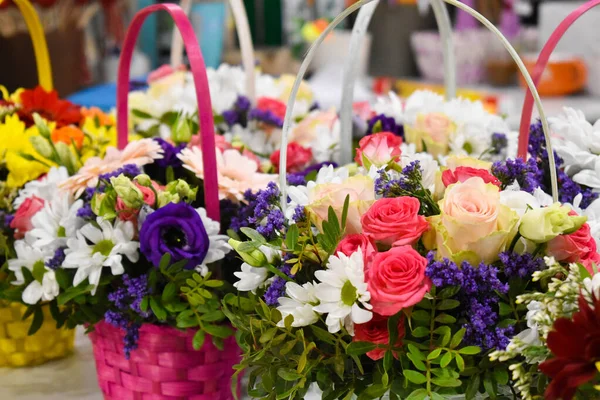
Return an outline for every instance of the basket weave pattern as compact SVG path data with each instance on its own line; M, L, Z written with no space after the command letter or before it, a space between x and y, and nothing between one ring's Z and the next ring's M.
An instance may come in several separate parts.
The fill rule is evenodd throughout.
M64 357L72 351L74 346L75 330L57 329L48 307L43 307L44 321L39 331L32 336L28 336L28 331L31 324L31 317L24 321L21 319L27 307L17 303L12 303L5 305L0 305L0 367L20 367L38 365L51 360Z
M208 336L201 350L193 350L192 341L195 331L189 330L183 332L174 328L145 324L140 329L137 349L131 352L129 361L125 358L123 348L123 331L101 320L89 335L93 344L99 385L106 400L226 400L234 399L231 393L231 378L234 372L232 367L240 361L240 351L234 338L225 339L224 351L217 350Z

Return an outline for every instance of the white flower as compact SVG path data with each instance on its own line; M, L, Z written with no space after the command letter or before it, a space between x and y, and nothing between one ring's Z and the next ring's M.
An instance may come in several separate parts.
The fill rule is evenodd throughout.
M37 304L41 299L44 301L51 301L59 294L59 287L56 280L54 271L45 266L45 262L51 258L52 252L48 246L42 247L37 247L31 246L24 240L19 240L15 242L14 247L17 257L8 261L9 269L14 272L16 280L12 282L15 285L21 285L25 283L24 276L22 272L22 268L26 268L31 271L35 278L25 289L22 295L23 301L27 304Z
M316 163L320 163L328 161L337 161L339 154L339 146L341 127L340 121L336 120L332 127L328 127L324 125L315 126L316 134L315 140L309 145L312 150L313 158Z
M124 254L132 262L137 262L139 258L139 242L133 241L134 235L134 227L132 223L117 220L114 225L98 216L96 224L90 223L82 227L74 238L70 238L67 242L68 247L65 251L66 256L63 264L63 268L73 268L77 269L74 279L73 285L77 286L87 278L90 284L94 286L92 293L94 295L100 279L103 267L110 267L112 275L120 275L124 273L124 268L122 263Z
M209 247L206 255L201 265L196 268L205 275L208 270L207 265L222 259L231 251L231 246L228 244L229 236L219 234L220 230L220 223L209 218L204 208L195 209L201 218L209 239Z
M415 146L411 144L403 147L401 162L403 168L409 165L411 162L418 161L422 172L422 183L423 187L433 192L435 191L435 186L436 176L439 170L439 164L431 154L425 152L415 153Z
M14 243L14 247L16 254L16 258L7 260L9 269L15 273L16 280L12 284L21 285L24 283L24 278L21 269L26 268L31 271L33 271L35 266L40 264L43 266L45 262L53 253L49 247L36 247L32 246L25 240L18 240Z
M526 315L527 325L530 328L537 328L538 324L536 320L535 321L536 317L544 313L545 309L544 304L538 301L532 301L526 305L528 310Z
M383 114L387 117L393 117L397 124L402 124L404 121L404 113L402 101L400 99L394 92L389 92L387 96L382 96L378 97L374 106L373 107L373 111L378 115Z
M528 209L537 209L541 207L539 202L532 194L522 191L515 191L508 190L500 192L500 200L501 204L509 207L515 211L521 217L526 213Z
M415 123L418 115L436 112L444 112L444 98L438 94L425 90L420 90L415 92L406 100L404 110L404 122L411 125Z
M294 319L292 325L294 327L299 327L311 325L318 321L318 315L314 310L314 306L319 303L315 293L316 289L316 285L312 283L306 283L301 286L294 282L286 282L286 295L289 297L280 297L278 301L280 305L276 308L282 313L282 319L277 325L283 328L286 316L292 315Z
M600 273L595 273L592 278L585 278L583 282L583 284L586 290L590 295L593 294L597 297L595 298L600 298Z
M268 270L265 268L257 268L253 267L246 263L243 263L241 267L241 271L233 273L235 276L240 279L237 283L236 281L233 286L239 291L245 292L250 291L254 293L256 290L264 285L267 279L268 275Z
M83 205L83 200L78 200L73 202L70 194L61 191L56 193L52 200L46 202L43 209L38 212L32 219L32 223L33 229L26 234L33 246L40 247L48 246L54 249L65 245L68 239L73 236L82 223L81 219L77 217L77 212Z
M368 322L372 317L371 307L369 303L370 297L364 277L364 267L362 251L360 249L349 257L341 253L329 258L327 270L316 271L315 276L321 283L316 286L316 297L320 300L320 304L314 310L327 316L326 323L331 334L337 332L344 326L352 335L354 323L361 324Z
M52 200L56 195L59 184L68 179L69 175L67 169L61 166L62 167L52 167L49 171L43 178L37 180L33 180L25 184L12 204L16 210L27 198L34 196L42 199L47 202Z
M60 288L56 280L55 272L45 266L45 271L41 283L34 279L25 289L22 294L23 301L27 304L37 304L40 300L45 301L51 301L59 295Z

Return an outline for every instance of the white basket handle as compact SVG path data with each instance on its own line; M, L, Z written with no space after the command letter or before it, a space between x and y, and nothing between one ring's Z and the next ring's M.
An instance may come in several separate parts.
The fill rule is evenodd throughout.
M313 58L317 49L331 31L352 12L375 0L360 0L345 10L335 18L310 47L306 56L301 65L288 100L281 141L279 171L279 183L281 194L281 204L284 209L287 203L287 153L288 137L292 122L292 113L294 104L300 85ZM442 0L472 15L488 29L498 37L516 63L524 78L534 98L541 121L547 148L549 154L553 154L552 146L549 135L549 125L539 95L531 77L521 59L510 43L494 25L481 14L457 0ZM558 190L557 177L554 158L549 156L552 196L554 201L558 202Z
M238 34L242 57L242 62L246 76L246 95L253 105L255 102L256 91L255 86L255 64L253 43L247 15L243 2L243 0L228 0L232 11ZM173 70L183 64L183 42L181 36L175 28L173 32L171 51L171 65ZM189 15L193 0L182 0L180 5L187 15Z
M359 9L350 40L348 59L344 67L340 113L341 132L340 137L340 160L343 165L352 162L352 139L353 117L354 88L358 73L360 48L375 10L380 0L375 0ZM441 0L432 0L432 6L439 30L443 48L445 93L446 99L453 99L456 95L456 63L455 59L451 24L448 12Z

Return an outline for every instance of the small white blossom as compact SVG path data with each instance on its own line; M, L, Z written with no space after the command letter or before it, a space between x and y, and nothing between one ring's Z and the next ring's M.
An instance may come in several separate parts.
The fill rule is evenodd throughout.
M307 326L318 322L318 314L314 311L315 306L319 304L319 300L316 296L316 285L312 283L306 283L301 286L294 282L286 282L286 293L287 297L281 297L278 299L279 305L277 308L282 314L282 319L277 325L281 327L285 326L285 318L289 315L293 316L292 327L298 327Z
M268 270L265 268L257 268L253 267L247 263L243 263L241 267L241 271L235 272L234 275L240 280L234 283L234 287L239 291L245 292L250 291L254 293L256 290L264 285L267 279L268 275Z

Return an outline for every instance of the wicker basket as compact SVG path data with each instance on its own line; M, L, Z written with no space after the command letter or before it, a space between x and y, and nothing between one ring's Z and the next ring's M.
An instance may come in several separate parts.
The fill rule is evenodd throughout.
M94 331L89 334L92 341L99 385L106 400L184 400L229 400L234 398L231 392L231 379L234 372L233 367L240 359L240 351L234 338L225 339L225 351L217 350L208 336L201 350L194 350L192 344L194 330L180 331L174 328L145 324L140 327L138 349L131 352L129 361L125 357L123 347L124 331L103 321L95 325Z
M62 358L71 353L74 347L75 331L66 329L57 329L48 307L44 307L44 321L39 331L32 336L28 336L28 331L31 324L31 316L23 322L22 317L26 307L18 303L12 303L7 305L0 305L0 367L21 367L38 365L54 359Z

